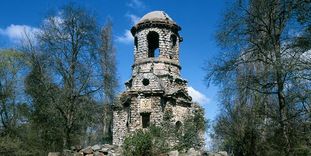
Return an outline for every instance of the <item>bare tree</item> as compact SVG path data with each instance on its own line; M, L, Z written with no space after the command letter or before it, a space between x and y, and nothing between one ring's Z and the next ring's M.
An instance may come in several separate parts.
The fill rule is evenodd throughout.
M103 86L104 96L104 100L103 123L103 130L104 140L109 142L110 144L112 140L112 106L115 100L116 92L117 94L118 82L117 78L116 69L115 48L113 47L112 38L112 24L110 20L108 20L106 24L102 29L101 34L101 46L100 51L101 65L103 80L104 88Z
M64 146L68 147L79 140L78 135L84 133L87 127L92 124L96 117L97 108L96 99L96 94L102 89L101 76L102 76L99 71L100 65L96 57L98 53L98 46L100 38L98 28L95 17L84 9L75 5L69 4L62 9L58 14L50 16L45 20L42 26L42 31L39 35L38 41L42 51L46 54L50 62L49 66L52 76L52 81L58 88L57 96L53 99L53 103L58 111L62 119L64 135Z
M295 120L303 118L307 112L302 109L303 98L292 100L291 98L293 91L298 95L308 99L305 93L310 91L310 70L311 68L309 60L304 57L310 55L309 51L301 45L297 44L297 40L308 40L307 36L302 36L298 34L305 32L305 24L307 20L302 23L298 23L296 14L299 7L305 5L310 7L310 3L306 1L280 0L269 0L265 1L255 0L244 1L238 0L227 13L218 33L217 37L219 45L223 48L223 52L217 63L213 63L208 73L207 80L212 80L223 87L224 91L227 87L231 82L231 87L235 93L230 96L237 100L232 105L241 104L249 104L260 101L262 102L264 112L260 114L265 116L263 121L267 124L268 119L271 125L275 120L278 126L274 125L276 134L280 132L281 136L276 143L285 156L293 153L297 142L293 134L304 133L291 128L296 124ZM298 90L292 85L300 85L306 85L304 89ZM269 112L268 107L273 107L269 110L273 112ZM251 95L257 95L255 99Z

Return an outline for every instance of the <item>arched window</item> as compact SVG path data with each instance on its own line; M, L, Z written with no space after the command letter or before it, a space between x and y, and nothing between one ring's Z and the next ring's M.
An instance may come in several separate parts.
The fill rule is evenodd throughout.
M175 128L176 132L180 132L182 127L182 123L179 121L177 121L175 125Z
M159 36L157 32L152 31L150 32L149 32L147 36L148 46L148 57L155 57L159 56Z
M177 36L173 34L172 34L170 38L172 43L172 48L176 46L177 38Z

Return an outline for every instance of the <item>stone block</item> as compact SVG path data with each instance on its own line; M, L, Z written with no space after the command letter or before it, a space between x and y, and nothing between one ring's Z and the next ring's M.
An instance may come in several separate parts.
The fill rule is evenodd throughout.
M176 150L168 152L168 156L179 156L179 152Z
M59 152L50 152L49 151L48 156L61 156L61 153Z

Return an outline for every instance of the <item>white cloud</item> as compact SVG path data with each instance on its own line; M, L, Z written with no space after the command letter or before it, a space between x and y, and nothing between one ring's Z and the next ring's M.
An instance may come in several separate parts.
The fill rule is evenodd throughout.
M40 29L33 27L25 25L17 25L11 24L11 25L4 29L1 29L0 27L0 35L2 35L8 37L11 42L17 43L21 41L27 37L31 39L33 39L36 33L40 32Z
M123 32L125 33L121 36L117 36L116 39L116 41L124 44L128 44L133 43L134 38L131 33L130 30L127 29ZM135 25L140 19L141 18L133 14L126 14L126 16L130 19L131 23L131 26Z
M133 14L126 14L127 17L131 19L130 20L133 26L134 25L140 20L140 19L141 18Z
M129 7L136 9L144 9L146 7L144 3L140 0L131 0L128 4Z
M130 31L131 30L126 30L124 34L121 36L117 36L116 39L117 42L128 44L133 42L133 38L134 39Z
M191 96L193 101L198 103L202 105L205 104L206 104L211 101L210 100L210 99L200 92L194 89L194 88L190 86L188 87L187 87L189 95Z

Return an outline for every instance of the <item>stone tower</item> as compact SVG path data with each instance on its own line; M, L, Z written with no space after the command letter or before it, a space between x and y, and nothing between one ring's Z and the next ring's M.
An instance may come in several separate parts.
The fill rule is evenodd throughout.
M172 122L179 128L181 127L186 116L192 113L195 108L191 98L188 94L187 89L187 81L181 78L180 73L181 67L179 61L179 46L182 41L182 37L178 33L181 29L164 11L154 11L143 16L137 24L131 28L131 32L134 38L134 63L132 66L132 78L125 83L127 89L119 96L119 104L114 106L113 119L113 144L118 145L122 144L127 134L131 133L138 129L145 128L151 125L156 125L160 127L165 111L171 111L173 116Z

